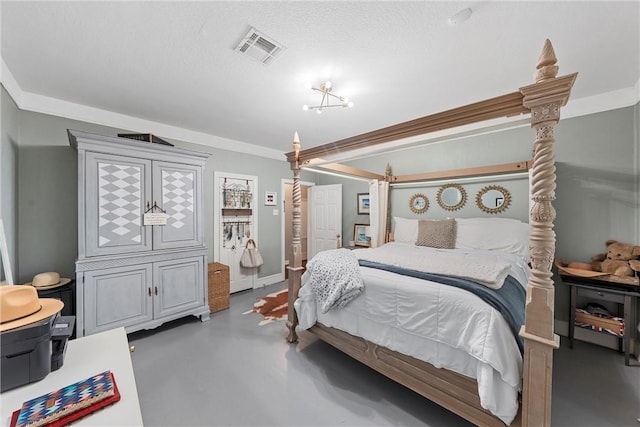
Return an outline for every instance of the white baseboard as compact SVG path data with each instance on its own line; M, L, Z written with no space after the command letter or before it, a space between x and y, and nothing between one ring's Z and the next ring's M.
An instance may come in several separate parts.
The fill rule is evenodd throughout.
M273 284L284 281L284 273L279 273L272 275L258 278L258 279L254 288L258 288Z

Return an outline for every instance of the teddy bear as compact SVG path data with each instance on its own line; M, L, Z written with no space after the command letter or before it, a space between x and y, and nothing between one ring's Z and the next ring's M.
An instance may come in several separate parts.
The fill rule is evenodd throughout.
M607 249L607 253L598 254L591 258L591 263L594 270L599 271L618 276L634 276L635 272L640 271L640 246L634 246L630 244L620 243L614 240L608 240L606 243Z

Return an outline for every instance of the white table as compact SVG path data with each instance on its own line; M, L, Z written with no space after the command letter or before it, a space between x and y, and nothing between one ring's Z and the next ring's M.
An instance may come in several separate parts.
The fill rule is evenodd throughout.
M74 426L142 426L143 424L128 343L124 327L69 341L63 366L56 371L49 373L44 379L0 394L0 425L9 425L12 412L20 408L23 402L87 378L95 374L108 370L112 371L121 396L120 401L115 403L74 422Z

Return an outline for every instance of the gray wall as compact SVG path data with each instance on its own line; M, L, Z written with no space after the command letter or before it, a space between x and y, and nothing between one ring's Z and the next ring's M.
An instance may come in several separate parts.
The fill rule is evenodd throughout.
M555 228L557 239L556 257L564 260L587 261L594 255L606 251L605 241L611 239L638 245L640 241L640 173L640 104L634 106L560 121L556 129L555 155L557 172L557 199L554 203L557 213ZM393 175L400 175L431 171L438 171L519 161L531 158L535 132L529 126L418 147L352 161L349 165L383 174L387 163L391 164ZM392 215L407 217L436 218L448 216L487 216L475 206L475 195L482 186L495 183L504 186L512 193L513 203L502 216L528 220L528 185L526 180L488 181L463 184L469 198L463 210L450 213L441 209L436 202L437 186L395 189L391 191ZM568 320L569 295L567 289L556 276L556 318ZM421 216L410 213L408 205L409 196L420 191L428 196L431 208ZM353 196L346 194L347 199Z
M66 130L72 129L107 135L115 135L126 130L118 129L27 111L20 111L22 135L19 148L18 171L18 214L20 218L18 229L21 243L18 252L20 263L16 276L21 283L31 280L34 275L43 271L54 270L66 277L74 277L74 264L77 254L77 153L69 146ZM174 140L166 139L178 147L212 154L206 162L204 181L205 242L209 249L209 261L214 260L214 234L213 214L214 186L214 171L221 171L258 176L258 241L265 263L259 270L259 279L283 272L280 262L281 246L281 217L272 215L273 206L264 206L263 199L264 190L280 192L282 178L291 178L292 174L288 162L280 161ZM303 180L316 182L315 174L304 173Z
M41 114L18 110L6 92L2 90L1 212L14 227L9 226L17 270L13 272L18 282L29 281L36 273L50 269L72 277L76 255L77 191L75 152L69 147L66 132L68 128L109 135L123 130ZM561 121L556 130L557 193L556 208L557 257L566 260L585 260L605 250L604 242L609 238L640 245L640 204L639 200L640 106L629 107ZM535 133L528 126L376 156L351 162L353 166L383 173L388 162L396 175L435 170L445 170L530 159ZM205 171L205 236L210 259L214 259L213 192L213 170L254 175L259 177L259 242L265 261L258 277L266 277L280 272L281 234L280 217L272 215L273 207L262 205L263 191L280 191L281 178L290 179L292 175L288 163L171 140L176 146L211 153ZM352 239L354 223L369 223L368 216L356 215L356 194L369 191L365 182L303 172L302 179L320 184L343 183L343 244ZM429 197L431 206L423 218L436 218L452 215L438 207L435 197L437 186L392 190L392 215L412 217L407 207L410 194L421 191ZM495 182L511 190L514 201L504 216L526 219L528 207L526 179ZM473 203L478 188L493 182L464 183L469 198L463 211L456 212L461 216L485 216ZM556 280L556 317L568 320L568 290Z
M11 269L14 281L18 283L16 278L18 270L18 238L17 232L18 220L16 207L18 198L17 181L17 172L18 146L20 139L20 112L16 105L3 86L0 88L0 109L1 113L0 122L1 133L0 150L0 218L2 218L7 242L8 254ZM5 280L4 268L0 268L0 280ZM0 258L0 266L2 261Z
M19 147L18 174L18 234L20 242L18 250L18 257L20 261L16 283L30 282L35 274L47 271L57 271L64 277L75 277L75 261L77 254L77 155L74 149L69 146L31 146Z

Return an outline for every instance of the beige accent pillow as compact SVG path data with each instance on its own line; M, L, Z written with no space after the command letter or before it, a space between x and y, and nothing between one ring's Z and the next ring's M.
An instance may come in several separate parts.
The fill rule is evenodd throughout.
M453 249L456 241L456 222L454 218L439 220L420 220L418 224L418 237L414 245L445 249Z

